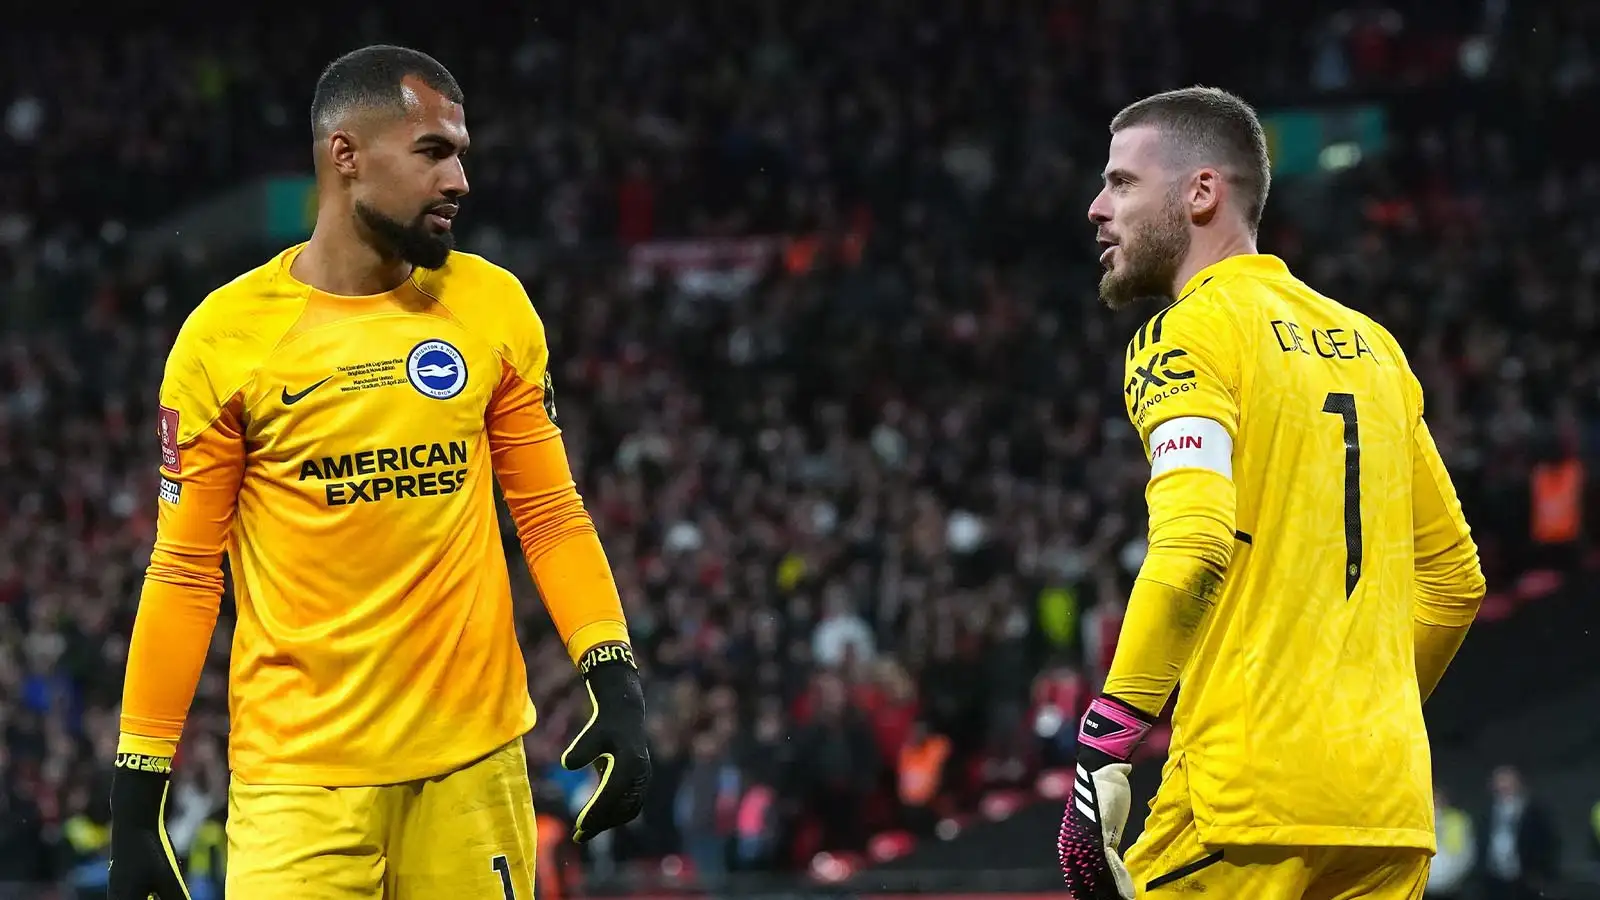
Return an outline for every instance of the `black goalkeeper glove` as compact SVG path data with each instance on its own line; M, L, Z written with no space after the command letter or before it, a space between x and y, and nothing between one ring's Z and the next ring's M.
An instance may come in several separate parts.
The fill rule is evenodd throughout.
M561 761L566 770L577 771L595 763L600 781L593 794L578 815L573 833L574 842L583 843L605 831L628 823L640 813L652 772L645 731L645 705L638 672L630 647L620 643L609 643L592 648L580 659L579 668L591 699L592 713L587 723L564 752Z
M1068 798L1058 837L1058 854L1069 896L1077 900L1135 900L1134 883L1120 855L1120 844L1131 806L1130 756L1155 722L1152 717L1112 697L1103 695L1092 702L1082 721L1072 794Z
M171 758L121 752L117 757L111 791L111 849L107 900L190 900L164 826L164 807L170 781Z

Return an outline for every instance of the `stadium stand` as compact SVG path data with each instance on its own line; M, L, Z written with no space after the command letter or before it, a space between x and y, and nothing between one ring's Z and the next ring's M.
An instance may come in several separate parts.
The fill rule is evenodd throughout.
M1267 3L924 2L644 4L599 0L562 9L402 18L375 7L334 20L252 14L99 33L43 19L0 35L0 280L0 861L0 879L91 898L103 883L106 793L127 635L153 530L155 388L177 324L208 290L272 251L266 236L225 245L160 225L242 185L307 169L305 109L318 66L350 46L381 39L422 46L457 72L475 136L461 243L518 271L549 327L562 422L581 484L614 565L647 674L658 777L642 819L580 860L551 852L540 879L577 889L660 871L685 884L728 871L831 879L860 867L938 839L940 822L980 823L995 797L1034 798L1041 773L1069 757L1071 727L1114 646L1120 605L1142 553L1144 462L1121 408L1119 353L1136 320L1095 304L1092 236L1082 213L1097 184L1109 112L1140 93L1198 81L1238 89L1274 118L1280 179L1261 242L1317 287L1389 324L1429 390L1429 418L1480 540L1494 597L1433 710L1465 796L1508 748L1476 741L1493 721L1484 696L1533 692L1541 659L1559 660L1574 684L1594 680L1591 623L1592 532L1545 521L1536 497L1561 505L1559 470L1591 467L1600 443L1599 162L1570 123L1596 99L1600 17L1592 3L1457 0ZM202 897L220 877L229 632L226 609L183 750L171 829ZM554 762L585 702L524 572L517 572L523 635L541 724L526 741L551 834L585 785ZM1563 789L1600 798L1591 734L1558 761ZM1521 629L1547 603L1575 616ZM1580 525L1596 508L1592 478L1576 499ZM1049 875L1049 836L1039 833L1038 867Z

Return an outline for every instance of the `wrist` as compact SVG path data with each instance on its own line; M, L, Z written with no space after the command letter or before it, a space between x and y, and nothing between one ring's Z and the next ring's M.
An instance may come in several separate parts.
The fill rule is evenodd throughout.
M622 642L597 645L580 657L579 668L595 704L613 715L625 709L636 709L639 715L643 715L643 692L637 665L630 647Z
M1155 723L1155 718L1110 695L1101 695L1092 702L1082 721L1078 735L1079 758L1092 770L1109 763L1127 762Z
M126 772L153 775L165 778L170 777L172 769L172 757L130 752L118 752L114 765L119 774Z
M592 647L579 657L577 665L580 674L586 678L590 677L597 670L612 667L622 667L637 672L637 665L630 646L622 642L605 642Z
M164 803L172 768L172 758L132 753L119 753L115 761L110 800L113 822L120 821L135 825L160 825L164 814Z

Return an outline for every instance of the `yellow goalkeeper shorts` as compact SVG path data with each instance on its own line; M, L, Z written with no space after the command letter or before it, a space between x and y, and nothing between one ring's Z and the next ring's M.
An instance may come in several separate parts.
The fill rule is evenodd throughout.
M535 816L522 741L519 737L482 760L443 776L395 785L333 788L247 784L236 779L230 784L226 894L229 900L356 900L417 900L448 897L463 900L532 900L536 847Z
M1351 900L1368 897L1377 900L1422 900L1432 858L1426 851L1408 848L1356 847L1239 846L1207 847L1200 842L1188 800L1188 786L1180 767L1170 767L1161 789L1146 821L1144 831L1125 858L1139 898L1233 898L1253 900Z

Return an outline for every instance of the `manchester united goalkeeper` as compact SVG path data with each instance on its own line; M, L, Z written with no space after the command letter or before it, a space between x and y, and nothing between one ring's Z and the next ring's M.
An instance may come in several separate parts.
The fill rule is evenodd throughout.
M1421 898L1434 845L1429 746L1421 707L1463 639L1484 590L1475 546L1423 417L1423 393L1396 341L1375 321L1314 291L1254 245L1270 179L1264 134L1253 110L1236 96L1194 87L1142 99L1115 116L1103 189L1088 210L1103 249L1101 295L1113 308L1155 297L1164 305L1129 341L1125 362L1126 405L1148 455L1149 550L1133 589L1110 675L1082 723L1075 783L1058 845L1069 887L1076 898L1205 897L1287 900L1305 897ZM1143 833L1123 864L1118 847L1129 810L1128 758L1180 681L1170 756Z
M190 316L171 351L161 388L159 525L130 647L112 808L111 900L185 899L162 823L167 777L218 614L224 552L230 558L238 615L231 657L227 896L231 898L533 900L535 822L521 737L535 725L495 508L494 480L501 486L541 596L590 692L594 713L563 759L570 769L599 761L600 785L575 826L579 841L634 817L650 774L642 696L617 591L594 527L574 486L554 412L544 329L517 278L480 258L452 251L452 223L468 187L462 160L469 143L459 86L439 62L415 50L375 45L338 58L321 76L311 110L319 207L313 237L212 293Z

